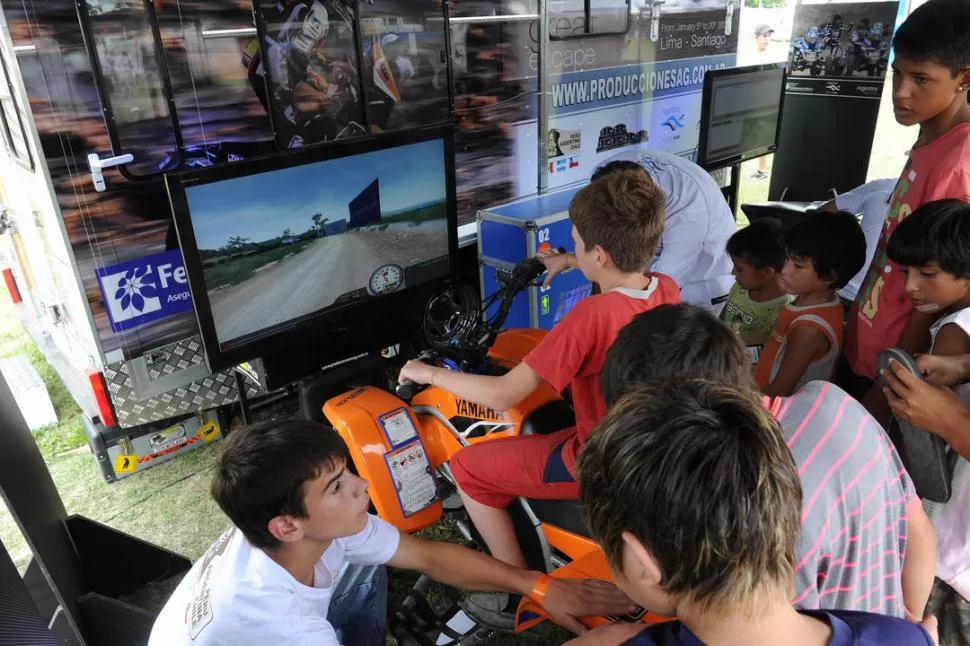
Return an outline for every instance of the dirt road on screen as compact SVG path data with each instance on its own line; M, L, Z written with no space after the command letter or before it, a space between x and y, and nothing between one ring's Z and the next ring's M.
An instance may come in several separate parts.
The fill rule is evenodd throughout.
M385 231L350 232L320 239L298 253L256 270L246 281L232 287L211 292L210 298L219 341L224 342L298 318L330 306L342 294L365 287L373 272L382 264L393 263L406 267L447 251L445 229L420 227L408 229L396 227Z

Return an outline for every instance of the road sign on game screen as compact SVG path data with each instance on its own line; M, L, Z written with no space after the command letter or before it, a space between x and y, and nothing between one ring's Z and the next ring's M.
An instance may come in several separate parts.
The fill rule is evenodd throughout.
M189 187L185 190L218 342L224 348L331 308L381 296L448 274L449 252L444 141L433 140Z

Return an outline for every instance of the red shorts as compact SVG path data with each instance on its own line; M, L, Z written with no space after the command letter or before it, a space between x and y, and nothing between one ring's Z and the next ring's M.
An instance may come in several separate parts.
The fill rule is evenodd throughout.
M574 427L546 435L533 435L484 442L464 448L455 454L450 462L452 472L459 487L475 501L493 508L505 508L517 497L553 500L570 500L579 498L579 485L563 461L562 448L577 432Z

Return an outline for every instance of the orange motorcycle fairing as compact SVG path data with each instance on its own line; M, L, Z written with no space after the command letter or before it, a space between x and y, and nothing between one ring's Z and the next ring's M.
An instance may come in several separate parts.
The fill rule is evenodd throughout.
M503 438L518 437L521 433L523 424L532 412L550 402L561 399L560 395L548 383L543 383L523 400L507 411L500 411L479 405L456 396L446 390L436 387L429 387L413 397L412 404L421 418L422 436L433 465L437 467L449 461L456 452L465 446ZM461 439L436 417L421 414L422 408L431 408L447 418L461 436Z
M345 442L359 476L368 482L370 498L379 516L402 531L410 533L434 524L443 516L443 506L439 499L436 475L425 445L424 433L410 406L387 391L369 386L342 394L327 401L322 409L326 417Z
M550 574L553 578L568 579L590 579L614 582L604 553L599 548L576 560L563 567L556 569ZM517 611L515 633L524 632L549 619L543 608L527 597L523 597ZM648 625L670 621L675 618L661 616L645 610L633 617L584 617L579 620L590 629L615 621L638 621Z
M580 559L600 549L599 545L592 539L568 531L543 521L541 528L549 545L573 561Z
M532 328L517 328L502 331L497 337L488 353L488 357L493 363L510 369L521 362L545 337L549 333L545 330Z

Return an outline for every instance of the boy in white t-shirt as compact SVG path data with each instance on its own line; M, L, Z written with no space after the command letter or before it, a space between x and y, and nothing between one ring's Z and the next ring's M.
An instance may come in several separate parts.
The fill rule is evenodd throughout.
M517 568L462 546L421 540L408 535L368 513L367 483L348 470L348 449L334 430L308 421L273 421L235 431L227 440L213 480L212 496L233 523L187 574L156 619L148 646L322 646L383 644L387 600L384 564L421 572L442 583L466 589L510 592L537 597L546 589L543 604L557 622L579 633L584 631L576 616L620 614L634 610L633 604L613 587L599 582L567 582Z
M897 226L889 241L887 251L889 258L898 265L905 276L905 289L918 312L940 315L931 328L931 355L956 356L970 353L970 205L958 200L940 200L923 204ZM953 493L947 504L924 502L938 533L937 580L927 611L940 614L941 643L967 644L970 639L970 497L970 467L958 441L955 446L951 441L951 449L961 454L953 474ZM970 404L970 385L957 386L955 392L965 404Z

